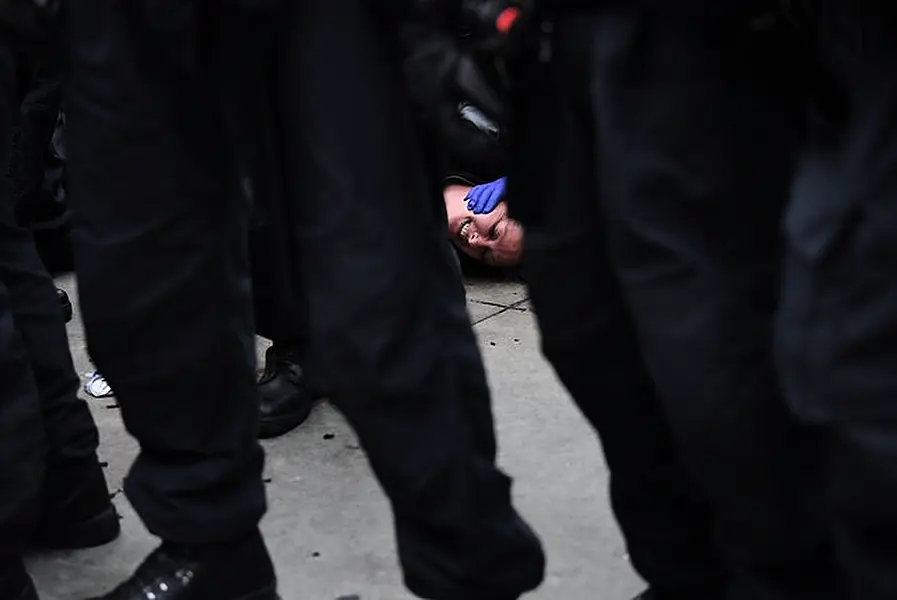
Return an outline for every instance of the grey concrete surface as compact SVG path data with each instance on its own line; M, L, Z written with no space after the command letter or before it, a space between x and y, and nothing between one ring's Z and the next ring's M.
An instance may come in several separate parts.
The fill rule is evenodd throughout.
M518 507L543 538L550 559L546 582L527 600L628 600L642 588L626 559L625 550L610 513L606 491L606 474L597 440L574 407L539 352L537 331L523 285L480 281L467 283L469 310L482 347L493 393L502 467L515 478L515 496ZM395 551L389 508L348 425L332 407L321 403L305 425L285 437L265 443L270 510L262 525L277 567L283 600L333 600L343 595L357 594L362 600L404 600L412 597L403 588ZM31 559L28 563L43 600L79 600L108 589L125 577L158 542L147 533L122 494L114 500L123 514L123 535L117 542L96 550L48 555ZM137 447L124 430L114 399L89 400L101 432L101 460L108 462L107 476L112 488L118 490ZM91 368L77 309L68 330L76 367L82 375ZM58 281L76 299L76 284L70 276ZM265 345L259 342L260 358Z

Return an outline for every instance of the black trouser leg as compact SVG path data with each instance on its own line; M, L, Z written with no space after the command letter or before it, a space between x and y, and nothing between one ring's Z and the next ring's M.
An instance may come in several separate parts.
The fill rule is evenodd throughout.
M819 517L817 447L789 417L779 392L772 362L772 322L778 291L779 264L778 221L787 193L798 119L777 40L748 32L747 25L721 22L704 29L627 10L585 18L569 18L558 24L557 68L566 69L594 123L601 207L608 217L608 239L615 268L638 332L641 350L690 471L715 507L720 539L734 572L745 579L742 591L750 598L840 597L829 556L828 534Z
M843 597L852 600L882 600L897 597L897 403L897 186L894 181L897 168L897 79L892 67L897 57L897 23L874 2L817 2L819 53L825 69L832 74L847 109L845 114L824 113L829 130L810 149L799 173L786 219L789 250L778 330L778 356L789 405L800 419L822 430L829 459L828 480L839 560L849 588Z
M45 469L46 441L34 375L28 367L28 357L15 323L12 297L6 285L0 279L0 377L0 458L0 482L4 491L0 498L0 564L13 555L21 553L39 512ZM5 231L7 227L3 222L0 229ZM0 260L5 260L5 256L0 255ZM0 253L4 249L0 243Z
M466 311L463 287L445 238L445 218L438 178L431 176L413 126L398 60L389 53L385 32L363 0L316 0L300 3L290 21L281 103L289 197L295 214L299 268L310 305L312 353L331 387L331 397L353 426L394 509L400 558L408 587L422 597L439 600L516 598L542 581L544 561L539 542L511 506L510 480L495 467L495 444L489 394L482 362Z
M22 98L20 114L14 120L14 153L11 159L10 175L14 188L17 214L21 224L28 226L45 217L41 210L41 204L48 150L58 120L62 93L57 64L53 60L41 57L40 61L20 56L20 87L18 96Z
M126 16L148 4L85 0L67 6L67 52L70 63L67 101L70 199L75 212L74 243L83 318L91 355L117 394L125 425L141 446L126 483L126 493L150 531L166 540L185 543L215 542L253 530L266 507L261 474L263 454L256 440L258 409L255 393L253 321L246 241L249 205L236 184L234 160L223 132L216 89L203 67L191 72L189 61L178 61L196 41L196 31L168 31L163 43Z
M600 437L610 476L611 504L627 544L633 566L660 598L723 598L730 580L714 539L714 515L704 495L699 492L683 464L651 378L642 360L632 319L625 305L609 258L605 217L599 209L590 116L569 94L569 81L549 76L536 82L543 92L557 95L548 113L537 107L542 119L549 115L557 132L556 163L542 165L551 172L536 174L549 182L545 192L550 200L542 221L527 224L524 270L540 326L542 350L557 374Z
M25 539L38 514L45 467L46 443L35 376L28 364L29 356L16 322L15 311L18 303L7 280L9 275L21 270L21 240L29 237L15 225L9 181L6 177L0 177L0 490L0 563L22 552ZM0 173L5 173L10 157L12 115L17 108L15 89L15 68L13 54L4 44L0 44Z
M65 326L54 284L46 270L29 233L16 225L12 202L5 188L3 202L3 244L6 249L0 269L3 280L11 296L16 328L26 351L31 371L37 385L47 439L48 495L63 491L79 478L84 468L91 466L98 444L98 434L87 404L77 396L80 385L71 357ZM9 140L8 133L2 139Z
M304 312L295 280L297 276L293 263L292 246L287 238L287 218L280 209L267 213L264 221L251 228L249 234L253 292L257 334L276 343L285 343L300 350L305 350L308 325L304 321ZM278 196L275 202L281 202L282 197Z
M0 426L9 430L0 436L5 448L1 453L14 463L2 470L20 469L39 476L22 482L21 491L16 485L4 486L4 497L18 498L29 503L25 513L32 516L39 507L40 482L44 481L43 495L48 498L64 495L88 468L95 465L98 434L87 405L77 396L79 381L73 366L64 323L54 285L39 257L30 234L16 224L9 179L3 176L0 191L0 281L4 291L4 359L10 370L4 369L3 379L10 386L3 396L12 413L0 419ZM4 143L0 171L5 173L11 144L10 117L17 107L12 65L12 54L4 47L1 52L2 67L0 140ZM31 525L30 518L21 517L17 525L24 527ZM33 421L36 410L40 420ZM3 518L4 524L11 519Z
M256 334L277 343L285 343L292 349L304 351L307 344L307 318L303 296L299 287L292 239L293 235L291 210L284 198L282 177L283 171L290 168L280 160L280 142L271 107L275 101L272 71L263 69L261 80L256 84L261 93L249 97L245 111L251 111L265 126L252 129L262 150L253 156L251 167L254 173L254 206L252 223L249 233L249 245L255 312Z

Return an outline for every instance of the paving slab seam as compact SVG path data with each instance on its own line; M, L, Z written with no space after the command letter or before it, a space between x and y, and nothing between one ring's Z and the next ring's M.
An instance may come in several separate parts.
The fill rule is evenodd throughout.
M499 308L509 308L510 305L497 302L483 300L473 299L468 298L468 301L471 302L482 305L487 306Z
M470 302L486 306L507 309L511 309L522 310L517 308L528 301L528 297L509 304L476 299L468 298L468 302Z
M476 320L472 321L472 326L475 326L486 321L509 312L517 312L519 313L528 312L527 308L521 308L520 306L528 301L528 299L524 299L509 305L503 305L475 300L471 300L472 302L501 309L495 313L486 316Z
M507 313L513 309L506 307L495 313L486 316L476 320L472 321L471 325L475 327L475 326L495 317Z

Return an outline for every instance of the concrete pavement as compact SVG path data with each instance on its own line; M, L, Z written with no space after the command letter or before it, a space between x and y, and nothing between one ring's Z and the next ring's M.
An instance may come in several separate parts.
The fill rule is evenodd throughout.
M515 497L520 510L542 536L549 556L549 571L544 585L526 600L628 600L642 588L629 565L606 498L607 477L597 441L539 353L537 333L523 286L516 283L468 282L468 307L480 340L493 392L502 467L515 478ZM270 510L262 525L277 567L283 600L333 600L353 593L363 600L403 600L411 598L401 585L388 506L348 425L331 406L322 403L303 427L280 439L265 442ZM48 555L31 560L29 565L43 600L79 600L106 590L126 577L157 542L145 530L122 494L114 500L124 516L122 538L106 547L82 552ZM89 400L101 432L101 460L108 462L107 475L111 488L118 489L137 448L123 429L114 399ZM70 343L79 374L91 370L77 308L75 320L69 326ZM76 300L75 283L69 276L58 281Z

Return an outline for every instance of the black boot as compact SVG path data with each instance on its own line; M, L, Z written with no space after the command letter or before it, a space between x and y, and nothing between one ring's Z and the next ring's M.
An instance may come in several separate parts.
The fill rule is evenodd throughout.
M36 590L31 579L25 569L21 559L5 559L0 556L0 599L5 600L39 600Z
M38 548L58 550L87 548L103 545L116 539L120 533L119 515L111 501L108 488L102 468L95 458L82 468L52 468L48 471L41 516L34 535L33 545Z
M68 323L73 319L73 305L67 293L63 289L57 288L56 291L58 300L59 300L65 322Z
M275 345L267 350L264 371L258 382L258 388L260 399L260 417L259 438L266 439L277 437L285 434L301 425L310 415L313 405L313 397L307 385L303 371L299 363L298 352Z
M145 560L132 577L111 592L94 600L210 600L278 600L276 578L270 557L260 534L256 532L249 537L232 542L205 546L187 546L164 543Z

